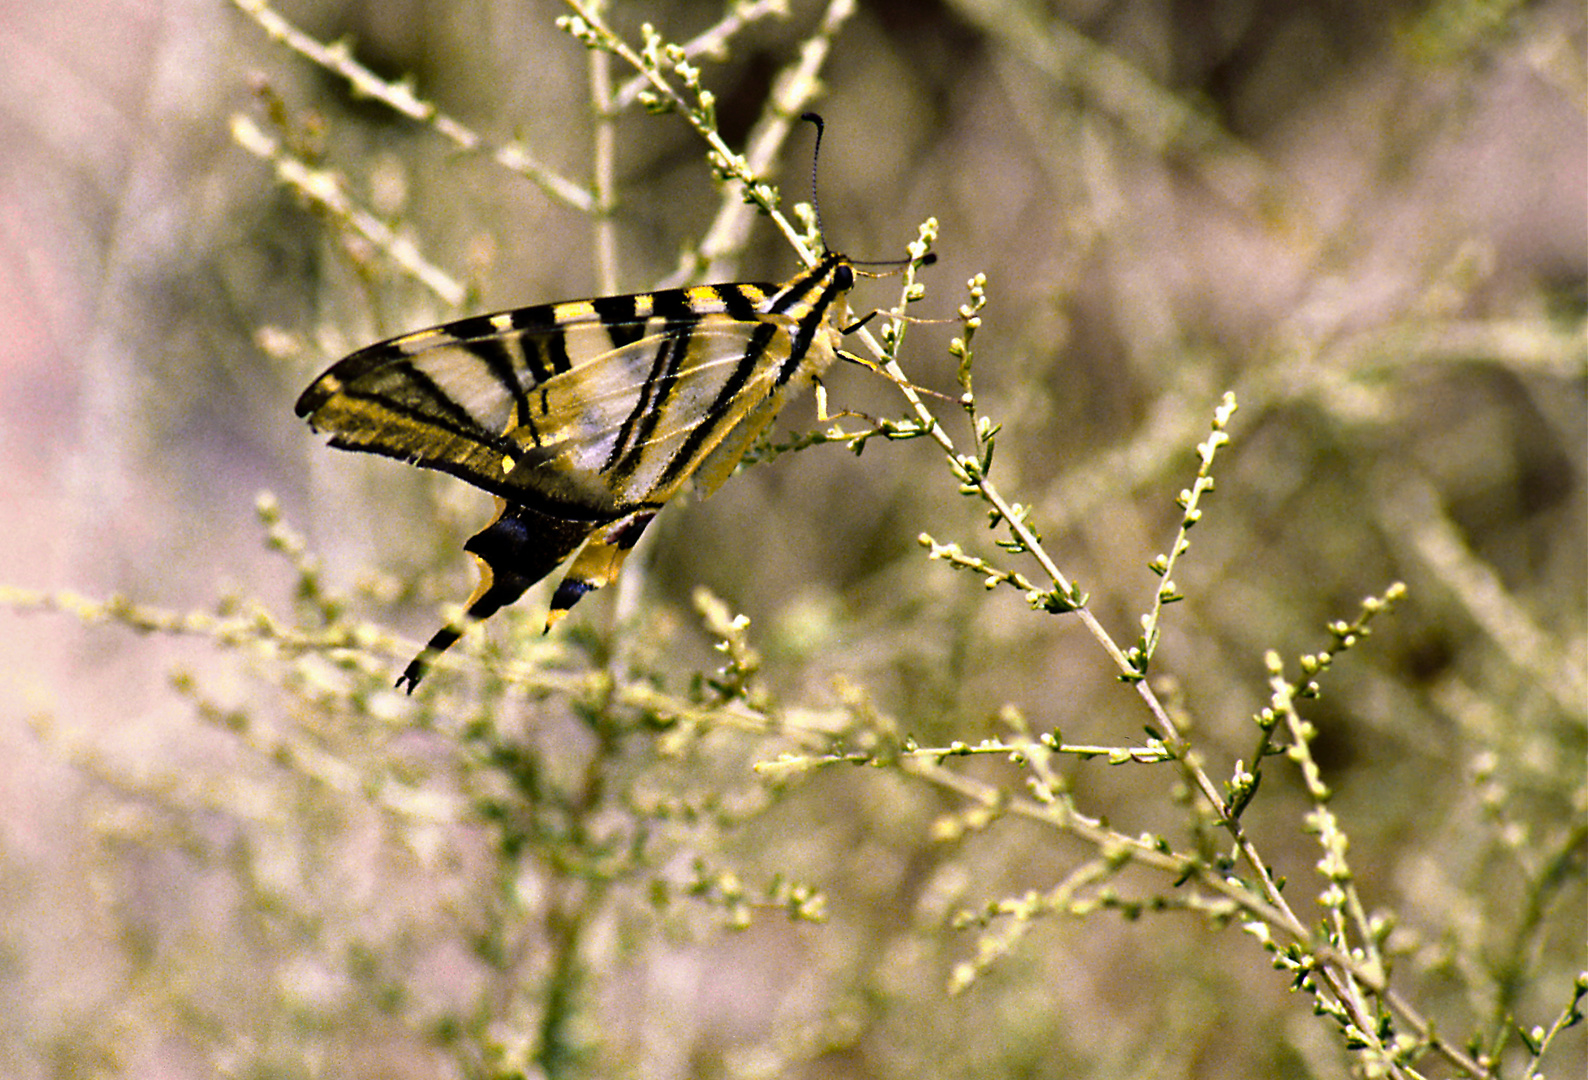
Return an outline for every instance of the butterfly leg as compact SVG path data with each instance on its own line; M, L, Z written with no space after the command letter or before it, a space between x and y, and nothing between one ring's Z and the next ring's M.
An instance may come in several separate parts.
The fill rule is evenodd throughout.
M828 424L846 418L861 419L877 427L880 421L868 414L846 408L834 413L829 413L825 386L820 378L813 378L817 411L817 424Z

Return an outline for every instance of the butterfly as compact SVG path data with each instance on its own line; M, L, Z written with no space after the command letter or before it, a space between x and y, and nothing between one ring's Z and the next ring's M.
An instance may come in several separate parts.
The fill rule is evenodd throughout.
M498 497L496 518L463 545L478 561L481 580L464 607L469 620L483 620L512 602L578 551L550 600L548 630L586 594L615 580L625 557L662 506L690 484L702 495L714 493L789 399L812 385L840 354L856 272L848 257L831 252L783 284L731 283L541 305L462 319L367 346L331 366L302 393L294 410L339 448L383 454L454 475ZM460 625L443 626L406 668L396 684L412 693L435 657L462 636Z
M716 491L789 399L815 383L840 355L842 334L853 328L847 299L857 276L852 260L830 251L784 284L730 283L547 304L470 317L367 346L331 366L303 391L294 410L339 448L377 453L452 474L496 496L499 510L491 522L463 545L479 563L479 584L464 606L468 621L486 619L573 557L550 602L547 631L585 595L615 580L625 558L659 510L689 484L703 496ZM451 623L439 629L396 681L411 694L437 656L460 638L463 626Z

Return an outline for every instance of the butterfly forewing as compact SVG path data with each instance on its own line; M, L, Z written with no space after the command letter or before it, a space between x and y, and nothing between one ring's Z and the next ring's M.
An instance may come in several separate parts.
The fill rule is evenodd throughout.
M587 592L609 583L650 518L692 479L708 493L721 483L791 393L809 385L835 358L854 275L847 258L832 253L783 286L736 283L537 306L468 318L366 347L334 365L304 391L295 410L340 447L388 455L456 475L500 497L498 517L464 546L480 560L481 582L466 607L470 618L484 618L515 599L589 541L554 596L548 626ZM457 640L461 628L447 625L398 680L413 689L434 654Z

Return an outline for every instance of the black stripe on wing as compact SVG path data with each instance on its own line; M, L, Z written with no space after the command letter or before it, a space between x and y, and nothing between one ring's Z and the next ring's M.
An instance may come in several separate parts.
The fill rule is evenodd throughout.
M687 294L678 289L655 294L653 316L664 322L660 343L650 371L640 387L634 404L623 423L610 455L601 471L610 474L619 485L632 476L641 463L645 449L663 415L667 400L679 383L679 373L702 317L691 304Z
M621 348L639 339L644 334L647 319L639 316L640 298L637 294L599 298L589 301L609 335L614 348ZM668 290L654 295L655 301L659 302L666 298L684 296L680 290Z
M720 431L720 424L715 419L726 415L734 399L741 393L763 358L779 329L776 323L764 321L755 325L746 344L746 348L728 379L724 382L711 406L703 414L703 420L691 430L663 469L658 481L658 487L684 478L691 469L697 466L700 453L712 437Z

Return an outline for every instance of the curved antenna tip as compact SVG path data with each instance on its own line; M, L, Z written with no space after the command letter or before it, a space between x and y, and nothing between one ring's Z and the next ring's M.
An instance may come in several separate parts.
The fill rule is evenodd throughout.
M824 131L824 123L820 115L811 110L801 114L800 120L811 122L816 128L815 146L813 150L811 173L811 202L816 220L817 232L824 250L828 249L821 217L817 191L817 172L822 138Z

